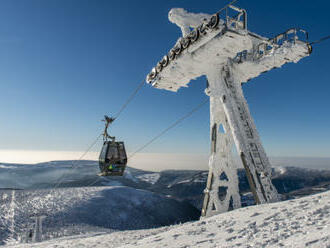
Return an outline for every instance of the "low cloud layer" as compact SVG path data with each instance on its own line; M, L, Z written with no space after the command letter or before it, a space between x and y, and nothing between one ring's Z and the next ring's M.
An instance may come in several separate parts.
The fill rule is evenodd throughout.
M128 165L135 168L154 171L158 171L171 169L192 170L208 170L208 154L186 154L164 153L138 153L131 159L129 161ZM22 163L29 164L52 161L59 160L76 160L84 153L77 151L46 151L24 150L0 150L0 163ZM319 158L297 157L269 157L273 166L290 166L320 169L330 169L330 158ZM89 152L84 157L85 160L98 160L98 152ZM242 167L238 157L235 160L238 167Z

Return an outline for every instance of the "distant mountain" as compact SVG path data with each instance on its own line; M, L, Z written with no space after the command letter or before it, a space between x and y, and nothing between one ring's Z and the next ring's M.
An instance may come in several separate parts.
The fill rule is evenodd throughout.
M201 209L202 200L208 173L207 171L197 170L166 170L159 172L152 172L131 168L127 168L123 177L100 177L96 175L100 172L96 161L54 161L50 162L31 165L9 164L0 164L0 188L29 189L39 189L71 187L100 186L116 186L121 185L146 190L171 197L181 201L186 201L194 205L196 208ZM273 182L279 193L283 195L283 199L289 199L300 196L322 191L329 188L330 180L330 170L319 170L291 167L276 167L273 171ZM253 199L244 170L239 168L238 173L240 185L239 186L242 197L242 201L244 206L253 204Z
M176 199L188 201L201 211L203 196L203 191L205 188L208 172L206 171L183 171L170 170L157 173L159 180L148 185L147 189L151 191L166 195L170 195ZM291 199L296 197L324 191L330 188L330 170L316 170L292 167L286 167L273 169L273 176L272 180L279 193L282 194L282 199ZM245 172L242 168L238 170L239 181L239 185L243 206L253 205L254 203L253 197L249 187ZM148 175L155 175L155 173L145 174L145 178Z

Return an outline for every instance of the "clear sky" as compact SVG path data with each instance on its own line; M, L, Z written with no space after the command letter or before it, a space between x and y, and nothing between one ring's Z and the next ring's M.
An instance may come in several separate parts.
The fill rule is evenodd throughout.
M168 11L173 7L182 7L192 12L214 13L229 1L170 1L142 0L138 1L74 0L1 0L0 5L0 150L13 150L83 151L103 129L103 114L115 114L127 98L155 64L173 45L180 35L180 29L168 21ZM293 156L330 157L330 62L330 40L314 47L312 55L297 64L290 64L262 75L243 86L244 91L267 153L272 156ZM113 125L112 134L125 141L128 151L134 151L163 129L205 99L205 78L191 82L190 87L175 93L154 89L146 85ZM247 10L249 30L271 38L291 27L300 27L310 32L310 41L330 34L329 2L322 0L307 1L297 0L256 1L240 0L237 5ZM209 149L209 107L205 106L142 152L149 153L196 153L207 154ZM100 148L100 143L94 150Z

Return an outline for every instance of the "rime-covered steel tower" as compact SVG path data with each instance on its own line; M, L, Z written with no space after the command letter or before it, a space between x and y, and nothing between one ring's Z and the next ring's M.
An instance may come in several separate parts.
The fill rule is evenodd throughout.
M238 184L237 168L234 164L232 156L232 147L235 145L243 164L256 204L278 201L278 194L271 181L271 166L261 142L242 90L242 84L258 76L262 73L281 66L289 62L297 62L311 53L311 47L307 41L308 35L304 30L293 28L273 38L269 39L248 31L247 26L247 12L230 4L213 15L188 13L183 9L172 9L169 13L169 20L181 28L183 35L169 52L152 70L147 76L147 80L154 88L176 91L181 87L186 87L191 80L206 75L209 82L205 92L210 98L210 127L211 149L209 161L209 171L202 211L202 216L211 216L215 214L237 208L241 206Z

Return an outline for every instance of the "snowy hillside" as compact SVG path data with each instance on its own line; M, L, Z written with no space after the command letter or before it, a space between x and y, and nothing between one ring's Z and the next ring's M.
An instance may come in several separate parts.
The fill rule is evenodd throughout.
M210 247L318 247L323 248L330 247L330 191L298 199L276 203L243 208L202 220L174 226L158 229L118 232L111 234L104 234L92 235L83 237L79 236L70 238L30 245L21 245L15 247L33 247L80 248L91 247L95 248L116 247L139 247L143 248L182 247L201 247L205 248Z
M114 230L127 230L158 227L191 220L195 220L199 218L199 211L190 205L185 203L146 191L123 186L114 186L112 187L95 187L73 188L64 188L53 190L21 190L17 191L5 190L0 191L0 197L1 201L0 210L0 242L7 243L9 239L15 243L18 241L22 242L31 241L27 236L34 229L32 226L35 222L34 218L37 216L44 216L42 232L42 240L64 236L81 234L89 232L98 232L103 231L110 232Z

